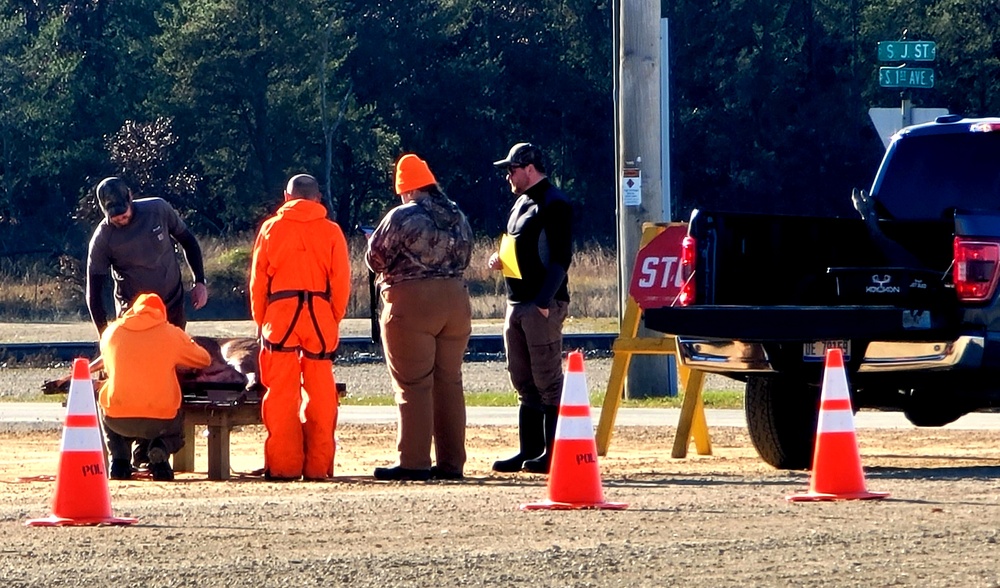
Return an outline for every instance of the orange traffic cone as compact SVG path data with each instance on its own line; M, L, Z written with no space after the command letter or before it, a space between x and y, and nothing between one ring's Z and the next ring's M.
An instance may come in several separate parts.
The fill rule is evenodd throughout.
M46 518L29 520L25 524L29 526L66 526L107 524L122 525L135 523L138 519L114 517L112 512L106 467L104 447L99 426L97 410L88 362L84 359L79 358L74 361L72 378L67 401L67 409L51 516Z
M856 439L848 383L841 349L832 349L827 351L821 395L821 400L809 492L785 497L790 501L813 501L879 499L887 497L889 493L867 492Z
M564 380L548 481L549 498L540 502L520 505L522 510L557 509L626 509L628 504L604 502L600 473L597 460L596 443L591 420L587 383L583 365L583 354L576 350L568 355L568 368Z

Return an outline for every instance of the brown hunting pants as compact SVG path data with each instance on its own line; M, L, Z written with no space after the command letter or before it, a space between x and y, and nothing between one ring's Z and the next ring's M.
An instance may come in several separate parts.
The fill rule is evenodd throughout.
M471 332L471 309L468 291L462 278L409 280L392 285L382 290L381 329L386 360L391 377L399 412L398 417L397 446L400 466L409 469L428 469L431 465L430 452L433 438L437 467L448 472L462 472L466 458L465 443L466 412L462 375L463 358Z

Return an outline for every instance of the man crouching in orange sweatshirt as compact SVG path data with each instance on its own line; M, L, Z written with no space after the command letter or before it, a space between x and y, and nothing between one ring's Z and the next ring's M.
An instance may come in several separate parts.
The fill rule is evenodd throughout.
M269 389L262 401L262 420L268 432L265 442L265 478L271 480L323 480L333 475L334 441L338 403L331 359L339 341L339 324L345 314L350 288L350 266L345 236L337 224L328 219L316 179L305 173L290 178L284 193L285 201L274 216L264 222L255 240L250 278L251 313L261 337L260 368L261 381ZM303 387L307 398L303 412Z
M199 368L208 367L212 361L208 351L196 344L184 330L167 322L167 307L157 294L140 294L130 308L104 331L99 344L108 378L100 391L100 404L103 410L105 431L112 460L109 477L119 480L131 479L132 440L150 440L148 454L152 479L160 481L174 480L174 475L168 459L183 447L183 415L181 411L181 392L176 373L177 366Z

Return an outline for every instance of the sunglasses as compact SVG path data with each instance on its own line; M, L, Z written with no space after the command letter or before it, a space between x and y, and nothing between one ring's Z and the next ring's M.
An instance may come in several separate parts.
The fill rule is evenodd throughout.
M505 171L507 175L511 175L514 171L514 170L519 169L524 167L526 166L520 165L510 165L505 168Z

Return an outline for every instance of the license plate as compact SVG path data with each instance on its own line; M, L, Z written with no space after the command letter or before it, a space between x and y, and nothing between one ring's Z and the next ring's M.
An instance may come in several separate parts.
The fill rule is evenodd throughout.
M849 340L829 340L825 341L810 342L804 343L803 359L807 361L823 361L827 350L837 348L841 349L843 353L843 357L845 361L850 360L851 350L851 345Z

